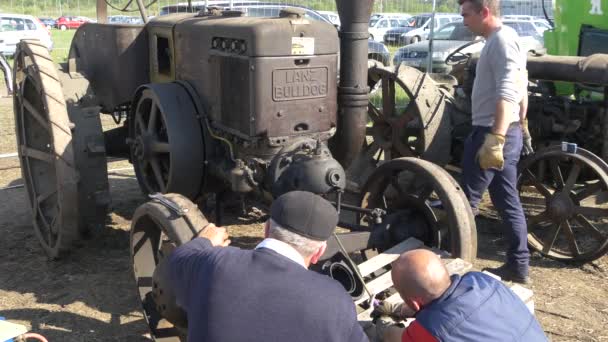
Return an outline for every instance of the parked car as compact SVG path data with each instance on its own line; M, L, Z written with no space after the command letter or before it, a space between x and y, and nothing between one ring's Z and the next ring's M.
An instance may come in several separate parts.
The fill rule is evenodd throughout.
M438 30L434 33L432 61L433 72L438 73L450 73L451 67L445 63L445 59L458 48L477 39L479 43L470 45L460 52L473 54L480 52L484 45L483 38L474 34L466 27L462 21L449 23ZM425 71L427 70L429 47L429 40L416 43L400 48L395 54L393 61L394 65L404 64ZM508 20L502 23L515 29L520 37L519 43L523 51L542 51L544 48L541 41L539 41L537 33L532 29L524 29L525 25L521 25L521 23L531 24L529 22Z
M15 52L17 44L23 39L37 39L49 49L49 52L53 47L53 43L50 34L50 32L42 22L36 18L30 15L14 14L6 14L2 13L0 16L0 53L6 56L12 56Z
M143 24L143 19L142 21L141 17L133 16L118 15L114 15L112 16L108 16L107 21L110 24Z
M56 25L56 20L51 18L45 17L43 18L37 18L49 29L54 28Z
M369 30L370 38L381 43L385 34L389 30L407 25L407 20L412 16L404 13L394 13L389 15L386 14L381 16L376 15L373 19L370 19L369 24Z
M472 33L462 22L452 22L443 26L434 33L432 62L433 64L433 72L440 73L448 73L452 68L444 63L447 56L462 45L481 38ZM423 71L427 70L429 47L430 42L428 40L420 42L414 43L401 48L396 52L393 61L394 66L402 63L409 66L417 68ZM479 52L483 46L483 42L469 46L462 53L472 53Z
M432 13L427 13L414 16L408 20L406 25L387 31L383 38L383 39L386 44L403 45L414 43L427 39L430 32ZM448 13L435 13L434 28L435 30L448 23L456 21L461 21L462 17L458 14Z
M340 19L338 13L330 11L317 11L318 13L329 21L337 27L339 28L341 25Z
M93 20L85 17L77 16L62 16L56 20L56 28L63 30L71 29L75 29L88 22L93 22Z

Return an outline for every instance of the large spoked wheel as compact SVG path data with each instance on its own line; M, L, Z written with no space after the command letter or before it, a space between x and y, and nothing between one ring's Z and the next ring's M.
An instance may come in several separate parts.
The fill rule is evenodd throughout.
M204 216L190 200L178 194L165 194L165 198L177 205L185 212L182 217L164 205L155 201L148 202L138 207L132 219L130 247L135 277L137 284L138 295L142 303L144 314L152 335L158 341L186 341L187 325L186 314L175 302L174 292L172 290L166 260L174 248L191 240L198 231L209 223Z
M445 95L428 75L417 70L406 66L399 67L396 73L391 69L376 65L372 65L368 72L368 82L371 86L370 102L368 108L368 126L366 130L366 141L359 156L348 171L349 179L358 184L363 184L369 175L381 162L401 157L420 157L438 164L443 165L449 161L451 144L449 115L445 115Z
M79 238L78 221L78 212L77 175L73 150L71 127L56 68L45 46L36 41L24 40L18 44L15 56L14 73L14 108L19 155L23 177L33 215L33 222L36 235L45 251L50 257L55 258L68 251L74 241Z
M585 262L595 260L608 252L608 164L592 153L579 147L575 153L564 153L558 145L540 151L523 161L520 166L519 185L521 201L527 218L529 245L546 257L564 261Z
M440 249L448 252L454 257L458 257L471 262L476 258L477 248L477 237L474 219L466 197L456 181L442 168L430 162L414 158L397 158L382 164L369 178L363 189L361 196L361 208L379 208L388 212L383 225L374 225L373 217L364 214L360 222L372 226L372 236L377 233L373 229L383 229L384 239L389 241L387 247L394 245L410 237L414 237L424 242L426 246Z
M147 85L139 90L134 104L130 122L131 150L131 157L139 184L144 193L167 192L179 193L191 199L196 198L201 190L201 185L204 178L204 158L203 137L197 111L192 99L186 90L179 83Z

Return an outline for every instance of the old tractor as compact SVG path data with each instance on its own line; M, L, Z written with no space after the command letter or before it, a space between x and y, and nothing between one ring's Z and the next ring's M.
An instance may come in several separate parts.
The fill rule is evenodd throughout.
M549 54L529 54L528 59L529 85L529 102L528 116L536 153L520 161L520 194L528 220L529 242L531 247L547 257L564 261L585 262L604 256L608 250L608 133L608 9L595 6L595 2L584 1L584 6L567 1L557 1L555 29L545 33L546 46ZM470 97L478 57L460 53L469 45L464 45L446 58L446 63L454 66L452 74L430 74L402 65L394 69L377 66L369 68L370 84L375 88L369 108L369 115L372 125L368 129L368 142L356 162L357 170L363 170L365 165L375 165L392 158L417 156L443 166L450 164L459 165L465 139L470 129L471 121ZM349 177L355 187L365 181L372 171L368 167L366 172L358 172Z
M327 269L339 269L339 279L355 298L361 296L361 280L348 255L363 255L374 250L384 250L413 236L428 246L470 261L476 257L476 230L471 210L457 182L442 167L418 158L400 158L388 161L373 171L359 189L359 199L349 202L344 194L347 181L345 171L366 143L368 103L367 27L373 2L369 0L336 0L343 26L339 35L334 26L306 19L299 9L284 9L278 18L244 18L240 12L212 10L206 12L160 16L143 25L85 24L76 31L66 64L55 66L45 48L35 41L21 41L15 57L14 102L20 161L33 216L33 225L42 246L50 257L58 257L84 236L94 234L103 225L110 200L106 157L129 157L142 191L153 199L137 209L132 219L131 252L138 291L153 337L164 340L178 340L185 332L184 312L175 305L167 279L166 257L174 247L189 241L208 221L196 204L210 194L217 194L216 201L221 206L224 193L247 194L266 200L295 189L311 191L329 198L344 215L339 225L349 231L332 237L325 257ZM117 121L126 118L120 127L103 133L99 114L113 115ZM430 133L420 139L419 153L446 148L435 144ZM434 129L439 133L447 122L441 121Z

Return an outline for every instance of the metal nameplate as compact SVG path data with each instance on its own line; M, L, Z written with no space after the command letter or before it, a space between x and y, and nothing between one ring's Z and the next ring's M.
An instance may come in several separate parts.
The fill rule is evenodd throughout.
M301 68L279 69L273 71L273 101L287 101L301 99L316 98L325 97L328 92L328 67L316 67L314 68Z

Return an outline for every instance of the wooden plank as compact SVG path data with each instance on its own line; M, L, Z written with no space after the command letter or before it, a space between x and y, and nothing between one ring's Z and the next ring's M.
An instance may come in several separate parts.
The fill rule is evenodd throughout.
M360 273L364 277L389 264L398 258L403 252L419 248L424 245L421 241L414 238L410 238L394 246L382 253L358 265Z

